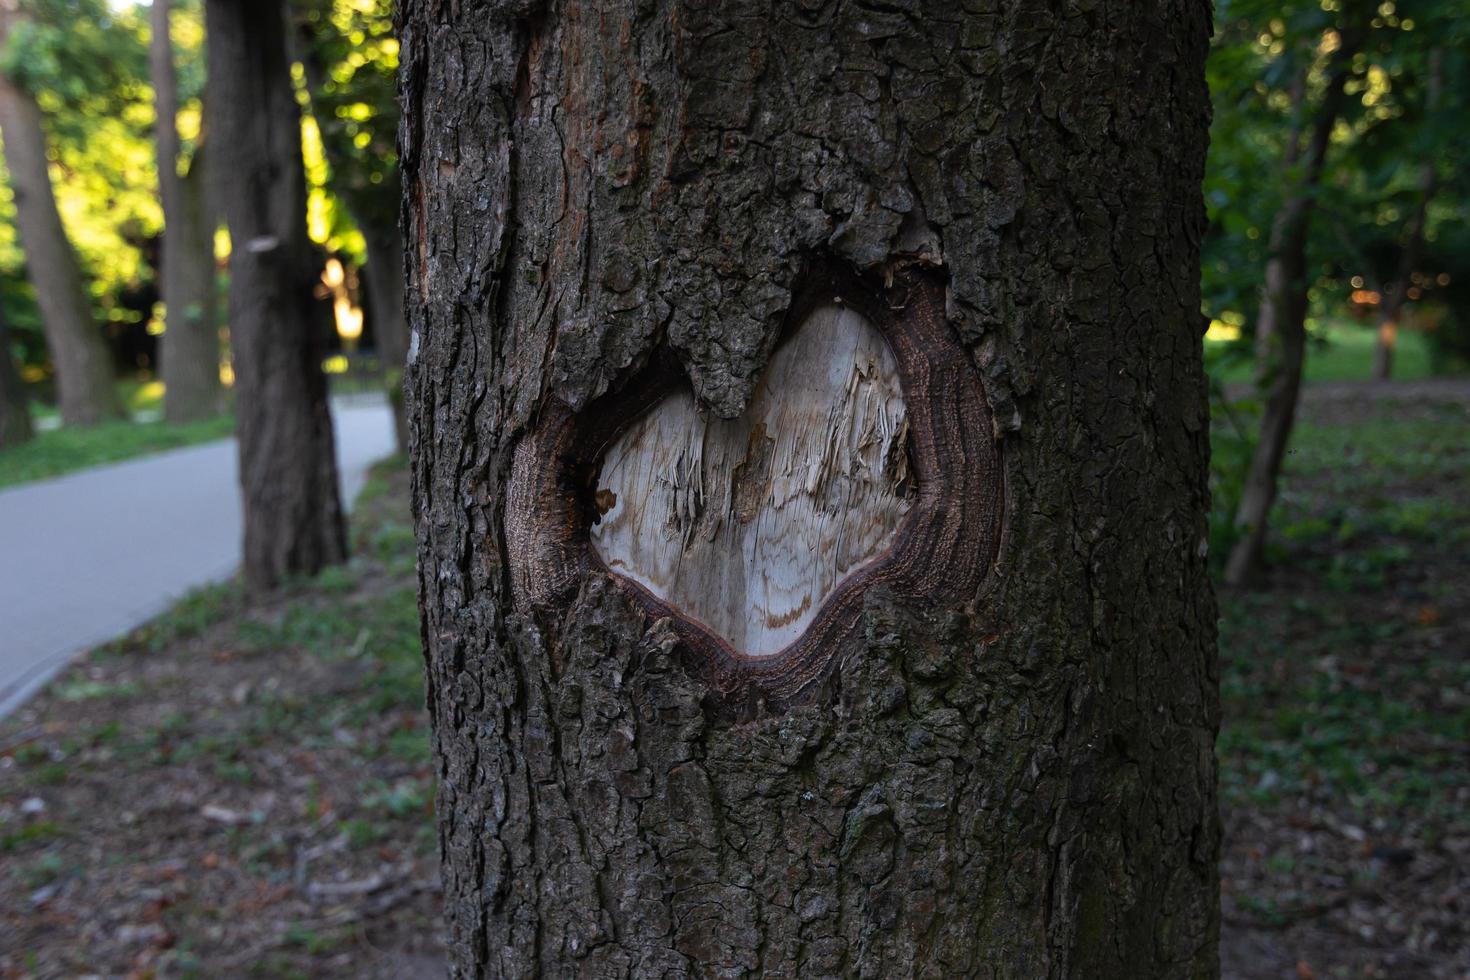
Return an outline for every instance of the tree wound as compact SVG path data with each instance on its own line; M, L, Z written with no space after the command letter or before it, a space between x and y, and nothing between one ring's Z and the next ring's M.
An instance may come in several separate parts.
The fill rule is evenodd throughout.
M634 581L709 630L747 658L771 657L797 640L841 581L884 549L908 508L907 423L896 360L872 322L851 308L828 305L816 309L772 358L746 412L736 420L702 417L689 391L673 392L621 434L605 454L594 500L601 514L591 531L592 546L609 569Z
M944 285L935 273L904 269L887 288L824 267L793 305L790 321L800 326L777 351L743 418L725 421L702 417L676 367L658 360L638 378L578 412L553 397L516 446L506 501L505 522L512 596L523 615L561 614L589 572L606 571L649 617L669 619L692 668L733 704L755 696L780 705L803 699L836 668L840 653L859 637L866 593L876 588L915 608L975 598L997 555L1004 493L999 451L979 374L944 317Z

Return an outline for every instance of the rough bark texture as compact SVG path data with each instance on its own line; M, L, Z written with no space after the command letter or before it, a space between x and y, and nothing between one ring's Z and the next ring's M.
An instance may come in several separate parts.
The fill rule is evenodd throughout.
M8 323L3 310L0 310L0 448L16 445L29 440L33 434L28 397L15 363Z
M1240 535L1227 559L1224 578L1230 585L1245 585L1258 578L1262 570L1269 517L1298 402L1306 353L1306 319L1309 307L1308 236L1315 205L1315 191L1322 177L1331 135L1345 100L1344 86L1352 71L1353 59L1362 42L1366 21L1347 20L1355 29L1344 32L1328 66L1327 86L1313 114L1307 143L1301 150L1300 178L1273 221L1257 328L1259 383L1265 390L1265 403L1259 435L1245 479L1234 523ZM1355 7L1346 17L1357 18L1363 7Z
M220 411L219 345L214 254L214 214L206 193L202 144L194 153L185 176L177 172L180 146L176 124L178 100L169 22L169 0L154 0L151 9L150 67L156 107L155 140L161 202L165 223L162 245L161 276L166 328L160 346L160 374L165 386L164 416L171 422L186 422L208 417Z
M231 152L210 169L231 235L230 323L237 396L237 416L244 508L244 576L251 588L270 588L286 575L311 572L345 559L345 536L325 378L321 370L323 330L312 296L317 279L305 226L305 181L301 154L299 109L290 82L281 5L243 0L210 0L206 5L210 83L215 140Z
M888 5L840 2L404 3L402 7L405 203L410 328L409 383L423 627L440 783L438 803L454 976L1212 977L1217 975L1214 608L1205 567L1207 418L1197 282L1208 105L1202 71L1210 19L1203 2ZM944 283L937 320L984 383L995 426L970 436L1001 443L1007 501L1004 544L985 585L915 603L882 586L861 592L858 624L825 686L792 704L722 712L719 687L671 620L650 618L617 579L588 567L565 602L518 610L507 511L517 452L560 412L595 430L606 398L630 397L661 360L676 359L702 406L725 419L740 416L812 271L832 263L864 276L876 292L911 269Z
M62 225L50 180L46 142L41 113L33 97L0 73L0 132L15 199L16 225L26 260L27 274L35 293L56 375L60 413L65 424L87 425L122 416L123 406L115 388L110 352L94 321L79 262ZM12 25L18 21L16 0L0 0L0 50L5 47Z

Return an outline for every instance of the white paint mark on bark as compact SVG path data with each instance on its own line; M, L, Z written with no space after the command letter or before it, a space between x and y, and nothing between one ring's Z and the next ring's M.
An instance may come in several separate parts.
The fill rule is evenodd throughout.
M884 549L907 508L907 424L896 363L877 329L855 311L830 305L817 310L775 354L743 417L731 421L702 418L689 392L670 395L620 436L605 456L596 499L603 518L592 529L592 542L609 568L632 579L722 636L737 652L756 657L773 655L798 638L836 585Z

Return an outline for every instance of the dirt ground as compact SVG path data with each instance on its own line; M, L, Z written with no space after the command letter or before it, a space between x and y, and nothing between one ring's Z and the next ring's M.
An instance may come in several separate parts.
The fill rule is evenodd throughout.
M406 978L443 976L432 793L403 473L384 468L358 505L353 561L266 602L245 603L229 586L202 591L153 625L77 663L32 704L0 725L0 977L299 977ZM1265 591L1222 594L1221 796L1225 830L1223 968L1228 978L1465 978L1470 969L1470 384L1392 387L1330 386L1309 393L1275 525L1274 575Z
M413 978L444 976L430 767L412 580L412 550L402 473L372 488L355 518L355 556L348 568L332 571L275 600L245 605L228 586L200 593L157 623L75 665L22 712L0 724L0 976Z
M1224 828L1222 962L1227 979L1470 978L1470 382L1428 381L1388 386L1337 384L1309 388L1274 523L1274 570L1263 591L1220 595L1223 725L1219 747Z

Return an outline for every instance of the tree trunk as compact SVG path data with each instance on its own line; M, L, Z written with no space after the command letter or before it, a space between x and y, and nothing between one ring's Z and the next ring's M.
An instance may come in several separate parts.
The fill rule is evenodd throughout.
M378 227L363 227L368 259L365 277L379 358L384 367L388 397L393 408L397 443L401 451L408 452L409 438L403 388L403 377L408 348L408 329L404 311L403 248L402 235L397 225Z
M0 309L0 450L25 442L34 436L28 397L15 363L9 328L3 309Z
M1412 285L1412 279L1424 242L1429 206L1438 190L1438 171L1432 156L1422 164L1420 179L1420 195L1414 211L1406 225L1399 266L1395 279L1383 290L1377 325L1377 340L1373 363L1373 379L1380 381L1391 380L1393 359L1401 316ZM1432 118L1438 107L1443 85L1443 52L1437 49L1430 52L1426 98L1426 114Z
M403 393L403 372L408 346L408 330L404 312L403 243L397 220L373 220L383 210L383 198L373 197L370 203L377 206L365 206L364 196L392 192L378 188L353 190L343 185L338 192L364 237L367 255L367 266L364 274L378 355L385 374L385 387L393 413L397 443L401 452L408 450L408 432ZM315 105L319 106L326 81L326 66L321 63L314 50L312 31L320 28L314 22L304 19L298 23L300 60ZM336 142L323 133L323 147L331 173L337 178L349 171Z
M28 276L37 299L48 347L55 367L61 416L65 424L85 425L123 416L123 407L116 389L109 350L94 322L79 262L62 225L50 180L46 143L41 113L33 97L0 73L0 132L15 199L17 233L25 255ZM18 21L15 0L0 0L0 50L5 46L12 25Z
M1215 610L1205 563L1208 435L1198 285L1209 7L1191 0L1067 7L1028 2L973 15L934 0L908 13L856 4L411 2L400 13L414 504L453 976L1209 978L1218 975Z
M310 573L345 559L345 536L325 378L321 370L323 331L312 296L317 279L305 226L305 181L300 144L300 119L286 60L283 12L279 4L235 0L207 0L206 12L213 138L231 153L210 171L231 234L230 324L236 382L236 406L244 506L244 578L250 588L271 588L287 575Z
M1305 119L1307 84L1310 66L1306 64L1293 77L1289 92L1291 107L1291 123L1283 148L1281 175L1283 184L1291 186L1297 178L1295 173L1300 157ZM1267 383L1277 345L1276 326L1269 304L1263 303L1257 318L1254 337L1255 368L1258 385ZM1267 275L1268 283L1271 270L1268 264Z
M214 415L220 410L219 345L216 298L213 212L207 200L201 145L195 152L186 177L178 173L177 88L169 21L170 0L154 0L151 10L152 33L150 62L156 109L155 138L161 201L165 222L162 250L161 275L166 329L160 344L160 373L165 386L164 416L171 422L189 422Z
M1302 155L1300 181L1274 219L1269 241L1261 308L1258 318L1258 337L1270 346L1270 356L1259 380L1267 389L1261 429L1245 479L1234 523L1239 536L1227 560L1224 577L1230 585L1246 585L1256 580L1261 572L1270 510L1274 502L1282 464L1294 421L1305 362L1309 280L1307 246L1316 188L1320 182L1331 135L1345 100L1344 86L1351 73L1353 57L1364 39L1361 28L1344 31L1329 64L1327 86L1313 118L1310 136Z

